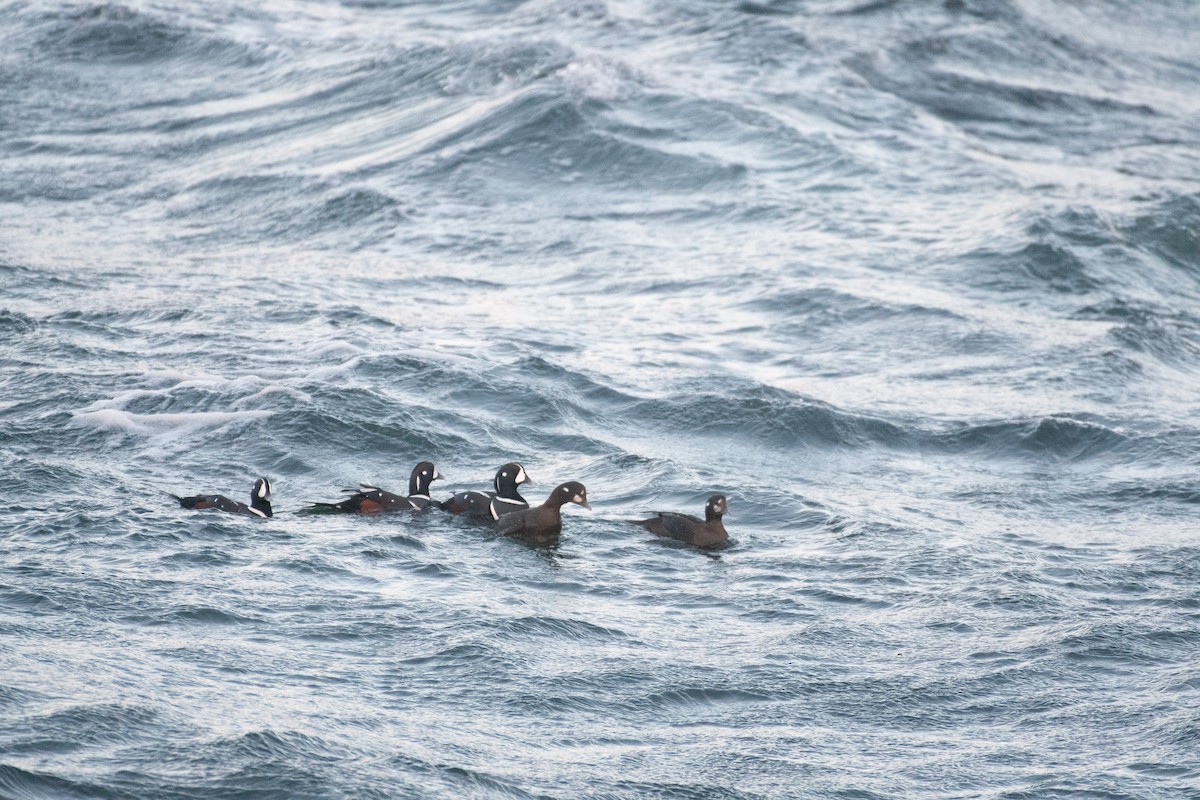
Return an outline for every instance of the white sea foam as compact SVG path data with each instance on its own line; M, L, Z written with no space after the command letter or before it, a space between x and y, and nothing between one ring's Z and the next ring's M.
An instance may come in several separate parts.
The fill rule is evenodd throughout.
M355 356L342 363L318 367L312 370L305 375L306 380L324 380L347 373L352 370L362 361L365 356Z
M118 393L111 398L98 400L75 413L84 414L106 409L123 409L132 401L143 397L154 396L160 396L164 393L159 390L133 389Z
M137 435L152 436L164 434L176 434L221 426L235 422L270 417L274 412L261 410L200 412L183 413L141 414L111 407L75 412L72 418L75 424L111 431L122 431Z
M358 356L367 355L368 351L361 347L345 341L331 341L318 344L308 348L304 352L305 358L310 360L333 356Z
M241 407L247 404L277 395L282 395L294 398L303 402L311 402L312 398L308 393L289 387L277 384L270 384L259 391L241 398L234 402L234 407Z
M247 375L234 378L219 378L195 377L188 380L179 381L172 389L199 389L234 392L254 389L264 382L264 378L254 375Z
M208 373L162 368L147 370L142 377L142 381L146 384L175 386L190 382L199 381L214 383L226 380L223 376Z
M610 102L622 99L627 93L631 81L625 66L599 58L588 58L570 63L562 72L563 79L567 86L584 98L604 102Z

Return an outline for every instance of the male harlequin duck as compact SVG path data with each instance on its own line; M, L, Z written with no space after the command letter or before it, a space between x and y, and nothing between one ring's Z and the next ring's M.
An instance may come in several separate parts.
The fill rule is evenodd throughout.
M714 495L709 498L705 507L706 520L702 521L694 516L670 512L658 512L656 518L645 520L628 520L632 523L638 525L659 536L672 538L693 546L709 549L724 545L728 540L728 535L723 525L722 516L727 512L727 501L724 495Z
M557 487L542 505L509 513L498 519L495 530L500 533L531 541L550 541L556 539L561 531L561 507L568 502L576 503L590 510L585 487L580 482L570 481Z
M522 484L533 484L520 463L508 463L499 468L494 479L495 492L471 491L459 492L441 504L442 509L456 515L460 514L472 519L492 522L507 514L529 508L528 503L518 492L518 487Z
M310 513L340 513L373 514L401 511L420 511L431 505L439 505L436 501L432 501L429 494L431 482L443 478L431 461L422 461L415 466L410 476L408 496L401 496L367 484L360 484L359 491L347 490L351 495L341 502L333 503L314 502L306 511Z
M220 495L201 495L182 497L171 494L183 508L194 509L217 509L225 512L249 515L267 519L273 515L271 501L271 486L267 477L261 477L255 481L251 493L251 502L249 506Z

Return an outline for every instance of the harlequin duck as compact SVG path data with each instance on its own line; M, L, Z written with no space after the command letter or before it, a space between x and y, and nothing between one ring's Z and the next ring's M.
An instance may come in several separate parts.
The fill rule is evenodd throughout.
M531 541L548 541L556 539L561 531L561 507L568 502L576 503L590 510L585 487L580 482L572 481L557 486L542 505L509 513L498 519L495 530L500 533Z
M658 512L656 518L645 520L628 520L632 523L638 525L659 536L672 538L700 548L715 548L725 544L728 540L728 535L723 525L722 516L727 512L727 498L722 495L713 495L707 501L704 521L690 515L671 512Z
M432 501L429 494L431 482L443 478L432 462L422 461L415 466L410 476L408 496L401 496L378 488L368 484L360 484L359 491L349 490L350 496L341 502L333 503L314 503L306 510L310 513L340 513L373 514L401 511L420 511L431 505L438 505L436 501Z
M221 495L201 495L182 497L171 494L179 503L181 507L191 509L217 509L225 512L249 515L267 519L273 515L271 501L271 486L267 477L261 477L255 481L251 493L251 502L249 506Z
M510 462L499 468L494 479L495 492L474 491L460 492L440 504L443 509L452 514L463 515L469 518L491 522L497 520L503 515L528 508L528 502L518 493L518 487L522 484L533 484L520 463Z

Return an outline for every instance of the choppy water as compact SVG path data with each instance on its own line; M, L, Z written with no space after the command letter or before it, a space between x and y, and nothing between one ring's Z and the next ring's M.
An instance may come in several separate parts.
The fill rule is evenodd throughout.
M1113 0L530 2L28 2L0 6L0 796L7 798L383 798L402 797L707 798L1200 798L1200 82L1200 9L1189 0L1134 5ZM447 477L438 494L487 485L500 462L523 461L536 499L567 478L586 483L595 511L569 508L558 548L534 549L446 517L353 519L293 513L361 480L403 490L411 465L429 457ZM715 491L728 493L733 546L715 556L659 543L621 520L660 508L697 512ZM275 482L277 517L267 522L175 509L164 493L220 492L244 500L259 473Z

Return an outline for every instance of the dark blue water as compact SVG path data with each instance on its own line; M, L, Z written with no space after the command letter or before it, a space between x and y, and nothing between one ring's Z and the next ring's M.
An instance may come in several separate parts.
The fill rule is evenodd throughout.
M1191 0L1135 5L1105 0L535 2L27 2L0 6L0 798L1197 798L1200 788L1200 17ZM534 501L569 478L585 482L594 511L569 507L558 547L534 548L441 514L367 519L294 513L361 480L403 491L412 465L428 457L447 476L437 494L488 485L497 465L518 459L535 479ZM729 495L731 546L715 555L665 544L622 520L664 508L698 513L713 492ZM277 516L268 522L178 509L164 493L220 492L244 501L258 474L273 479Z

